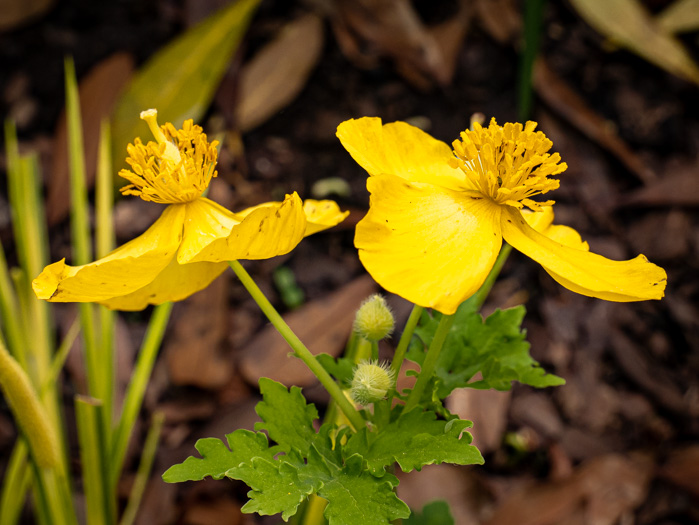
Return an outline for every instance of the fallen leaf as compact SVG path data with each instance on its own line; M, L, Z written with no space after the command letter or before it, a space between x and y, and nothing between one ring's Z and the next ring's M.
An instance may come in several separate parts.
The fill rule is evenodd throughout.
M660 470L660 475L674 484L682 488L699 497L699 445L689 445L689 446L672 451L667 460Z
M699 0L676 0L656 16L656 21L663 29L669 33L676 33L694 31L699 29Z
M145 135L146 125L138 118L141 111L151 108L158 109L160 122L168 121L179 127L189 117L197 122L203 115L210 103L234 52L241 40L260 0L239 0L222 11L214 14L182 35L160 50L137 72L127 90L120 99L113 120L113 146L115 166L120 167L127 144L133 141L135 137Z
M284 316L286 322L313 354L323 353L338 356L344 348L351 331L355 312L363 300L376 291L377 285L369 276L365 275L354 280L330 295L321 299L313 301ZM241 374L251 383L256 384L259 378L264 376L288 385L309 386L315 383L315 377L300 359L288 357L292 350L286 342L273 326L269 325L241 351L239 363Z
M54 0L2 0L0 3L0 31L11 30L41 15L49 10L54 5Z
M443 78L446 83L450 83L453 78L464 39L469 28L474 10L473 4L464 0L459 0L458 5L458 11L445 22L427 28L427 32L435 41L441 52L443 63Z
M125 53L116 53L98 64L83 78L79 85L79 94L80 100L86 175L88 188L93 187L96 170L101 121L110 116L121 92L132 76L133 62L131 56ZM57 224L67 216L70 206L70 193L67 132L65 110L63 110L57 124L54 142L52 168L46 181L47 187L47 195L46 212L49 225ZM125 148L120 154L120 158L124 158L126 154Z
M301 92L319 59L323 45L323 23L317 15L309 14L286 25L277 37L259 52L243 69L241 74L240 99L237 110L237 121L239 129L244 132L258 126L287 105Z
M422 82L423 74L445 86L449 80L445 74L444 61L441 51L435 40L428 32L408 0L340 0L334 3L335 10L331 19L338 43L347 57L360 67L367 68L375 67L381 57L389 56L398 64L398 69L405 73L413 72L406 80L417 82L417 87L426 87Z
M539 58L535 64L533 74L533 83L538 95L557 113L589 138L611 153L644 183L650 183L656 179L655 174L626 144L617 134L612 123L595 113L579 95L568 86L566 82L553 72L543 58Z
M227 334L227 283L230 276L226 272L207 288L193 295L182 303L177 322L173 323L173 332L169 338L165 351L171 382L176 385L193 385L208 389L216 389L223 386L230 379L233 363L220 355L221 345Z
M648 458L635 453L628 457L615 454L610 454L595 458L583 464L568 479L529 484L508 496L485 523L487 525L498 525L506 523L515 523L519 525L553 525L577 523L583 524L612 525L618 523L619 519L635 509L644 501L654 468L653 462Z
M571 3L580 15L594 28L613 42L630 50L669 72L693 82L699 84L699 69L680 42L655 21L638 0L606 0L602 2L595 0L571 0Z
M668 169L662 177L643 188L629 194L620 196L617 203L618 207L643 206L699 206L699 162L696 158L688 162L673 166L668 165Z
M519 8L515 4L514 0L475 0L476 12L482 25L489 35L501 44L506 44L511 43L521 34L523 23Z
M446 405L450 412L457 415L461 418L473 421L473 426L469 431L473 437L473 443L484 455L500 448L502 438L507 426L507 415L510 407L511 391L482 390L463 388L454 391L447 400Z

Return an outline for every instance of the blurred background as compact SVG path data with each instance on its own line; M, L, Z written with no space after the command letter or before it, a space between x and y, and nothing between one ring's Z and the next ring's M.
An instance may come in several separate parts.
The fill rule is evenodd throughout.
M226 0L0 0L0 117L16 122L21 151L38 151L43 168L51 260L70 257L63 57L73 57L79 82L89 181L94 179L100 120L112 118L115 173L124 161L126 141L148 133L137 112L157 106L161 122L193 118L222 143L218 173L208 196L235 211L297 190L302 198L333 198L352 214L340 227L304 240L290 255L245 265L311 350L340 355L350 332L355 308L378 287L365 275L353 245L353 227L368 209L365 174L335 138L336 125L349 118L372 116L407 121L450 144L477 113L500 122L536 120L569 167L556 194L556 222L575 227L595 252L620 260L642 253L668 271L667 295L661 302L609 303L580 296L559 287L537 264L514 251L483 311L524 304L531 354L546 368L567 380L566 386L542 391L516 385L510 392L462 391L450 398L450 410L474 421L473 438L487 460L483 467L434 466L401 478L400 495L416 510L433 499L447 499L457 524L612 524L677 525L699 522L699 141L699 3L695 0L329 0L261 1L248 26L222 23ZM303 366L289 357L287 345L271 330L241 285L227 272L208 288L175 306L131 445L120 489L127 495L151 413L165 412L160 448L136 523L201 525L280 522L279 516L264 518L240 514L248 487L228 481L168 485L159 480L164 469L194 453L195 440L254 426L258 377L265 376L304 387L304 393L322 409L327 400ZM128 197L115 204L115 228L119 244L144 231L162 210L158 206ZM118 317L119 396L123 396L148 311ZM0 173L0 236L10 265L16 261L5 177ZM66 401L86 387L80 351L69 354L63 376ZM3 470L17 433L6 405L0 412L0 466ZM75 314L73 305L57 305L55 315L59 332L66 332ZM388 295L401 325L411 306ZM396 339L387 341L381 351L390 357Z

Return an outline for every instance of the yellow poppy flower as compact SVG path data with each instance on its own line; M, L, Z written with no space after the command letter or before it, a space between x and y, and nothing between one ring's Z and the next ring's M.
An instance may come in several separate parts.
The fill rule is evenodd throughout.
M124 195L136 195L147 201L169 204L159 218L146 232L97 261L86 265L73 267L65 264L65 259L50 265L31 283L38 298L58 302L96 302L113 309L140 310L151 304L180 300L206 287L227 268L227 261L242 259L262 259L288 253L306 236L339 224L346 216L333 201L302 201L297 194L287 195L283 202L269 202L237 213L233 213L201 195L216 175L217 141L209 143L201 128L188 120L179 131L170 123L158 127L156 110L143 111L141 116L148 124L157 141L144 144L138 138L127 148L131 170L121 170L120 175L131 183L120 190Z
M611 301L632 301L663 298L667 273L641 255L629 261L613 261L590 252L574 229L553 225L552 201L536 202L531 197L556 189L560 182L550 176L562 173L566 168L558 153L550 154L551 142L542 132L535 132L536 123L498 125L493 118L488 128L474 124L474 130L463 132L452 148L415 127L399 122L383 125L378 117L344 121L338 128L337 135L350 154L371 175L366 183L371 196L369 213L357 224L355 243L362 263L381 286L421 306L433 308L445 314L452 314L460 304L479 289L493 266L504 240L542 265L547 272L563 286L578 293ZM530 215L522 215L523 206L534 210Z

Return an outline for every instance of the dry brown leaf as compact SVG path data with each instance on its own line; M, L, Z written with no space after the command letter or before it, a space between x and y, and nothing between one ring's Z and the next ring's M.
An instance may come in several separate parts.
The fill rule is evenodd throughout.
M699 445L691 445L684 448L673 451L670 455L667 461L660 471L661 476L669 480L676 485L685 489L699 498Z
M0 31L9 30L25 23L49 10L54 5L54 0L0 0Z
M662 28L670 33L675 33L693 31L699 29L699 0L675 0L656 17L657 22Z
M474 9L473 4L464 0L459 0L458 12L448 20L438 25L429 27L427 30L428 34L435 40L441 52L443 63L443 76L447 84L450 83L453 78L462 44L470 25Z
M467 430L473 435L473 444L484 454L491 452L500 448L502 438L507 426L507 415L510 407L511 391L481 390L465 388L456 390L448 397L446 407L461 418L473 421L473 427Z
M653 462L646 457L638 455L625 456L611 454L595 458L584 464L568 479L531 484L510 495L505 500L486 523L488 525L500 525L506 523L515 523L519 525L553 525L579 523L602 525L613 525L644 501L654 468Z
M333 27L339 44L346 56L360 67L368 68L377 65L379 57L388 56L395 60L400 71L411 74L406 79L421 88L426 87L423 80L425 75L443 85L447 84L449 80L446 74L442 53L434 38L427 31L424 25L408 0L338 0L334 5Z
M220 347L227 334L227 286L229 274L225 273L207 288L195 294L183 302L179 315L180 322L175 322L171 336L165 349L169 371L172 383L176 385L194 385L209 389L216 389L222 386L229 380L232 370L232 363L221 356Z
M559 77L553 72L543 58L539 58L535 63L533 75L533 83L538 95L556 112L589 138L611 153L644 183L650 183L656 179L655 174L626 144L617 134L610 122L604 119L592 110L580 96L576 93Z
M116 53L95 66L83 79L79 85L79 91L82 121L86 173L88 188L92 187L95 178L101 121L110 116L120 93L130 79L133 71L133 61L130 55L123 53ZM67 216L70 204L69 191L69 167L65 110L58 120L55 136L52 170L47 180L47 220L51 226Z
M631 206L699 206L699 163L696 159L667 169L663 177L647 186L619 199L618 206Z
M312 302L284 316L285 321L314 354L325 353L336 356L342 351L350 334L355 312L363 300L376 291L377 285L369 276L363 276L354 280L329 296ZM258 379L264 376L288 385L309 386L315 382L315 377L301 360L289 357L291 350L289 346L273 326L269 325L242 350L239 364L242 375L251 383L257 383Z
M264 48L243 68L240 89L240 100L237 110L237 120L240 131L247 131L259 125L287 105L298 95L305 85L310 74L318 62L323 46L323 27L321 19L312 13L289 23L283 28L278 37Z
M515 0L477 0L475 3L476 7L476 11L483 27L493 38L501 44L512 43L521 33L523 23L519 8L515 4Z

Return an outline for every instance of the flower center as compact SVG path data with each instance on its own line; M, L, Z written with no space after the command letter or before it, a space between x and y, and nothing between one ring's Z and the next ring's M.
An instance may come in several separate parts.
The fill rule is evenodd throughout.
M183 129L177 130L170 122L160 127L157 123L157 110L151 109L141 113L140 117L147 122L157 142L150 141L144 145L139 137L126 148L129 155L126 160L132 170L122 169L119 175L132 183L120 189L122 194L140 196L143 200L169 204L190 202L200 197L211 181L218 173L214 170L217 159L217 141L209 143L200 126L193 125L191 118L183 123Z
M536 123L530 121L524 126L520 123L510 123L500 126L493 118L486 129L474 122L474 129L462 132L460 140L453 141L455 158L450 159L450 165L463 171L467 176L467 183L470 189L490 198L498 204L513 206L519 208L526 206L536 211L543 205L553 205L553 201L539 202L532 200L532 196L546 193L559 187L559 180L548 177L562 173L568 166L561 161L559 153L549 154L552 143L541 131L535 132Z

